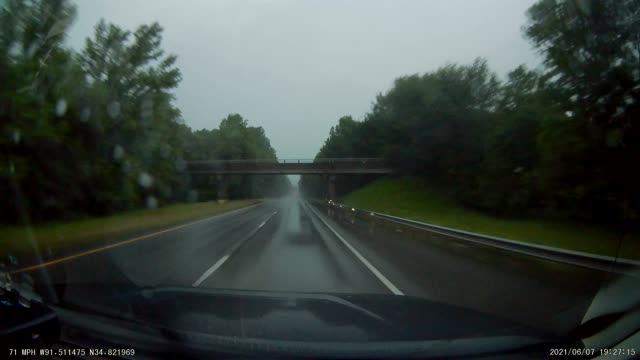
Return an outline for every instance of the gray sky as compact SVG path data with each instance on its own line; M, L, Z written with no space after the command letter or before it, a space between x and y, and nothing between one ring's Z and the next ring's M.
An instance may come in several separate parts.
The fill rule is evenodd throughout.
M230 113L240 113L253 126L263 126L279 158L313 158L328 135L329 130L343 114L360 119L369 111L376 94L387 91L397 76L434 70L448 62L470 63L477 55L487 58L492 69L502 76L521 63L534 67L541 61L520 31L526 20L525 11L535 0L345 1L277 1L113 0L75 0L78 6L78 15L67 42L77 50L83 46L85 38L93 33L93 27L101 17L131 31L140 24L158 21L164 28L163 49L176 54L183 79L175 94L186 124L195 129L217 127L221 119Z

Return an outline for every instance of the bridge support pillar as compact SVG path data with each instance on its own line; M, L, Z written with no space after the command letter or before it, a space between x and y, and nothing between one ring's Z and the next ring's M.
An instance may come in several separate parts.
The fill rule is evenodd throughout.
M218 182L217 187L217 202L219 203L223 203L227 201L229 197L228 195L229 175L218 174L217 177Z
M328 193L329 200L335 200L336 195L335 186L335 175L330 175L327 177Z

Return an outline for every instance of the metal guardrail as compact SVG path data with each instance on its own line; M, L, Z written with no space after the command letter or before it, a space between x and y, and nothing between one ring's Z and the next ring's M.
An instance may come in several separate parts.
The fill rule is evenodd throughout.
M341 211L352 214L360 218L371 218L385 220L389 222L403 225L461 240L487 246L563 263L584 267L601 271L621 273L637 276L640 265L640 261L588 253L529 243L465 231L398 217L391 215L355 208L343 204L314 201L319 205L329 206L336 211Z

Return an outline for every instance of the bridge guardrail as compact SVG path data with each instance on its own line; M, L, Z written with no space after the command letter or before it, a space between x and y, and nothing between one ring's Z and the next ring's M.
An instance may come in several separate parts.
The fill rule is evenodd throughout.
M338 164L343 163L347 164L358 163L364 164L379 163L385 163L384 159L378 158L321 158L317 159L241 159L219 160L190 160L185 163L198 164L224 164L231 163L246 164L265 163L267 164L280 163L334 163Z
M259 173L263 172L276 173L298 173L302 174L311 173L363 173L380 174L393 172L393 169L389 167L383 159L377 158L341 158L337 159L329 158L322 158L320 159L272 159L218 160L203 160L185 161L180 167L182 171L195 174L218 173Z
M601 255L523 242L441 226L362 209L354 208L347 205L336 203L329 203L325 201L314 200L310 202L318 206L323 206L334 213L338 218L353 222L355 218L375 222L384 221L390 224L405 226L429 232L464 241L536 257L557 262L579 266L602 271L619 273L637 276L640 269L640 261L636 260Z

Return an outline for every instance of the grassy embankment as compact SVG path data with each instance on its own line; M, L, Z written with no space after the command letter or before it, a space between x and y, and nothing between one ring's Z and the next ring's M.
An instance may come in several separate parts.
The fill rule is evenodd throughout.
M248 206L260 200L235 200L220 204L216 202L207 202L171 205L155 209L147 209L135 210L111 216L63 222L56 222L36 225L31 227L34 238L42 249L50 247L53 252L60 249L79 246L88 246L93 243L110 239L121 238L131 234L138 234L147 230L153 230L196 220ZM29 234L26 226L8 226L0 225L0 254L4 250L16 255L28 254L32 252L28 239Z
M380 179L342 198L340 202L355 207L448 227L542 245L611 256L615 255L619 242L619 236L603 228L592 225L532 219L517 219L494 217L475 210L464 208L445 196L435 191L424 182L413 178ZM624 257L640 260L640 233L626 235L620 253Z

